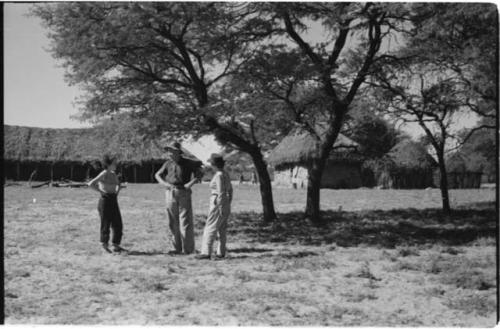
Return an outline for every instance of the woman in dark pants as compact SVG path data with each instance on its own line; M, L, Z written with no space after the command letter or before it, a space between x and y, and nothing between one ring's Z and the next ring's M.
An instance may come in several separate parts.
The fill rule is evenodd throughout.
M103 160L104 170L96 177L88 183L90 187L101 194L98 204L98 211L101 219L100 240L102 246L107 252L111 252L108 247L110 236L110 227L113 231L112 244L112 252L118 252L125 251L120 246L123 228L122 220L117 200L117 197L121 188L119 180L115 172L116 168L116 160L106 155Z

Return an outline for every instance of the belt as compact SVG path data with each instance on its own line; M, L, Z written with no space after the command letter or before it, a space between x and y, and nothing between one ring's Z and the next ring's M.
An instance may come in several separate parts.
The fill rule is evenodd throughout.
M182 190L186 188L185 187L183 184L173 184L173 188L176 189Z

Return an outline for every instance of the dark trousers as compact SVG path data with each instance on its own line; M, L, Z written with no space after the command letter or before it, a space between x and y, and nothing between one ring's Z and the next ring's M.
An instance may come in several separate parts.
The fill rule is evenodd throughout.
M98 205L98 211L101 219L100 240L101 243L108 243L110 238L110 226L113 231L112 243L119 245L121 241L122 235L122 228L123 230L122 220L117 200L117 194L102 194L99 200Z

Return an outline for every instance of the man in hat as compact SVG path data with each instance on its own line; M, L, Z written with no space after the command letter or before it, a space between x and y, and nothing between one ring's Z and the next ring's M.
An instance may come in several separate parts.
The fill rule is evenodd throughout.
M168 253L172 254L190 254L194 252L194 240L193 217L191 195L191 187L197 182L199 182L202 176L201 167L201 162L192 160L182 156L183 152L180 143L176 142L164 146L168 156L167 160L160 169L156 172L155 177L158 183L166 187L166 208L167 218L172 237L173 250Z

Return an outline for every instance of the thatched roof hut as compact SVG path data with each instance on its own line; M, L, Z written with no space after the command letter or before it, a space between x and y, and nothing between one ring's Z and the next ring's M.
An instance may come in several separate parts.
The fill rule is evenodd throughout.
M93 128L75 129L63 129L28 127L4 125L4 161L6 165L5 177L20 180L27 180L35 169L38 171L39 180L58 178L68 178L82 181L87 176L93 176L98 169L100 160L107 153L117 157L122 173L132 181L153 181L152 173L165 159L165 153L158 142L152 139L141 136L135 131L126 129L113 129L109 126L97 126ZM184 148L184 156L195 160L199 160Z
M430 155L422 144L413 141L409 139L405 139L397 144L382 158L378 160L367 162L366 166L372 170L375 177L375 184L384 188L398 188L403 189L424 188L433 186L433 173L436 166L436 162Z
M269 155L269 163L274 166L274 178L275 184L280 185L296 187L306 187L307 185L311 160L319 158L319 143L309 132L299 129L297 129L283 139ZM361 186L361 164L363 160L362 156L356 153L356 149L360 145L340 133L329 156L323 173L321 187L326 188L356 188Z
M475 172L482 173L485 165L486 159L478 154L466 154L462 152L455 152L446 159L446 166L448 172Z
M108 153L117 157L121 163L138 163L152 161L164 161L165 153L161 147L160 143L154 140L140 137L130 132L110 131L105 127L71 129L65 128L61 129L15 126L4 125L4 159L8 160L29 161L87 162L101 160L103 155ZM186 157L198 160L195 156L185 149L182 149Z
M319 145L317 140L308 132L300 129L297 129L285 137L272 151L269 156L269 163L277 168L284 165L300 163L308 163L310 160L319 158ZM345 162L360 162L362 158L353 151L360 145L344 135L339 134L329 158L330 159Z
M468 154L460 151L452 154L446 160L446 164L449 188L479 188L481 184L481 180L483 173L483 169L487 161L482 155L476 153ZM439 175L436 175L436 180L439 179Z
M409 139L405 139L394 146L387 154L387 155L392 161L396 167L407 169L427 169L436 167L436 162L428 152L422 144L413 141Z

